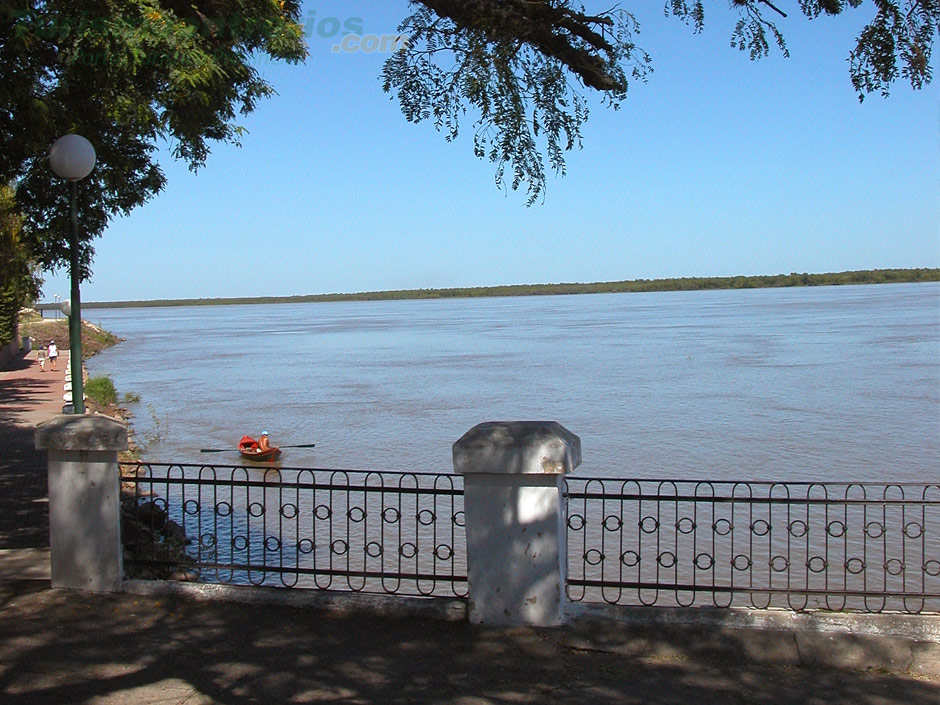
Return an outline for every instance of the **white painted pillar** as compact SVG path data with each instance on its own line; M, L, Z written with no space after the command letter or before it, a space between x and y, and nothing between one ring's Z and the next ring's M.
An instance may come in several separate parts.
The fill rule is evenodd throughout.
M38 425L35 434L36 448L48 451L48 466L51 579L52 586L100 592L120 592L122 580L122 549L120 537L120 490L118 451L127 448L127 430L124 424L109 417L97 415L61 415Z
M454 472L464 475L470 622L482 624L525 624L539 626L559 625L563 622L566 597L565 586L567 568L564 475L581 463L580 438L555 422L534 421L530 422L487 422L475 426L453 445Z

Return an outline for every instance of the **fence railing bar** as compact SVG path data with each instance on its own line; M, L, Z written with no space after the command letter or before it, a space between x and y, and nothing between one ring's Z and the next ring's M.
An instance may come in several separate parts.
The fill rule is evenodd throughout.
M413 573L381 571L345 570L318 568L284 567L275 565L261 564L218 563L202 561L197 564L180 566L193 571L209 570L221 570L238 572L267 573L275 575L299 575L385 579L393 580L398 579L405 580L467 582L467 576L458 574ZM139 559L129 559L124 563L152 567L167 566L167 561Z
M706 585L692 585L677 583L600 580L593 580L568 577L568 585L584 587L645 590L666 592L711 593L758 594L788 596L802 595L823 597L894 598L919 599L940 599L940 593L910 592L903 593L878 591L856 591L829 589L823 590L796 587L776 588L759 588L738 586Z
M345 492L350 491L372 493L395 493L411 495L430 495L463 496L463 489L438 489L423 487L408 488L391 485L386 486L304 483L294 483L289 481L223 480L200 478L172 477L148 477L142 478L121 476L121 482L152 485L176 485L243 488L263 488L271 490L316 490L325 492L340 491Z
M445 476L457 478L461 476L450 473L446 473L423 471L400 471L332 468L280 466L276 467L267 467L259 465L181 463L141 462L119 462L121 468L167 468L197 470L209 469L222 470L249 470L261 472L270 471L297 473L346 474L352 476L374 475L379 476L413 476L431 478Z
M940 500L914 499L881 499L877 498L861 499L846 499L838 497L827 498L787 497L780 498L739 496L741 497L652 494L640 494L590 493L571 492L567 495L569 500L589 500L614 502L619 501L638 501L653 502L657 501L674 502L729 504L818 505L859 506L940 506Z

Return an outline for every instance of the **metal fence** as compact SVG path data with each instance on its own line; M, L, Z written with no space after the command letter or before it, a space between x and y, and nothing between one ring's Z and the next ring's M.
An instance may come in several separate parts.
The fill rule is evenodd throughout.
M467 596L462 479L458 475L199 465L122 464L123 527L126 572L132 576L165 577L174 573L205 582L360 591L408 595Z
M940 484L789 483L568 479L569 598L578 601L603 601L615 604L813 609L868 611L940 612Z
M630 605L745 607L866 611L940 612L940 484L786 483L586 479L569 477L566 481L567 506L568 594L570 600ZM460 475L315 469L132 463L122 465L125 565L129 576L160 577L178 574L204 582L360 591L407 595L467 597L467 577L463 482Z

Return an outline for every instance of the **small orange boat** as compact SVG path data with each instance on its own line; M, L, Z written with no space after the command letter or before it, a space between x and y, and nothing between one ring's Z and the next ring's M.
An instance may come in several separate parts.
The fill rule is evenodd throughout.
M246 435L239 441L237 449L243 459L259 462L264 462L276 460L281 455L281 451L279 447L271 447L265 450L259 449L259 442L255 439Z

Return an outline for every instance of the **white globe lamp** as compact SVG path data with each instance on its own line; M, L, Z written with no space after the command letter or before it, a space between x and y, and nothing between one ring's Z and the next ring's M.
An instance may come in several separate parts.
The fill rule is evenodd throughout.
M92 144L84 137L74 134L69 134L59 138L52 146L49 155L50 166L57 175L70 181L78 181L88 176L96 164L96 155Z

